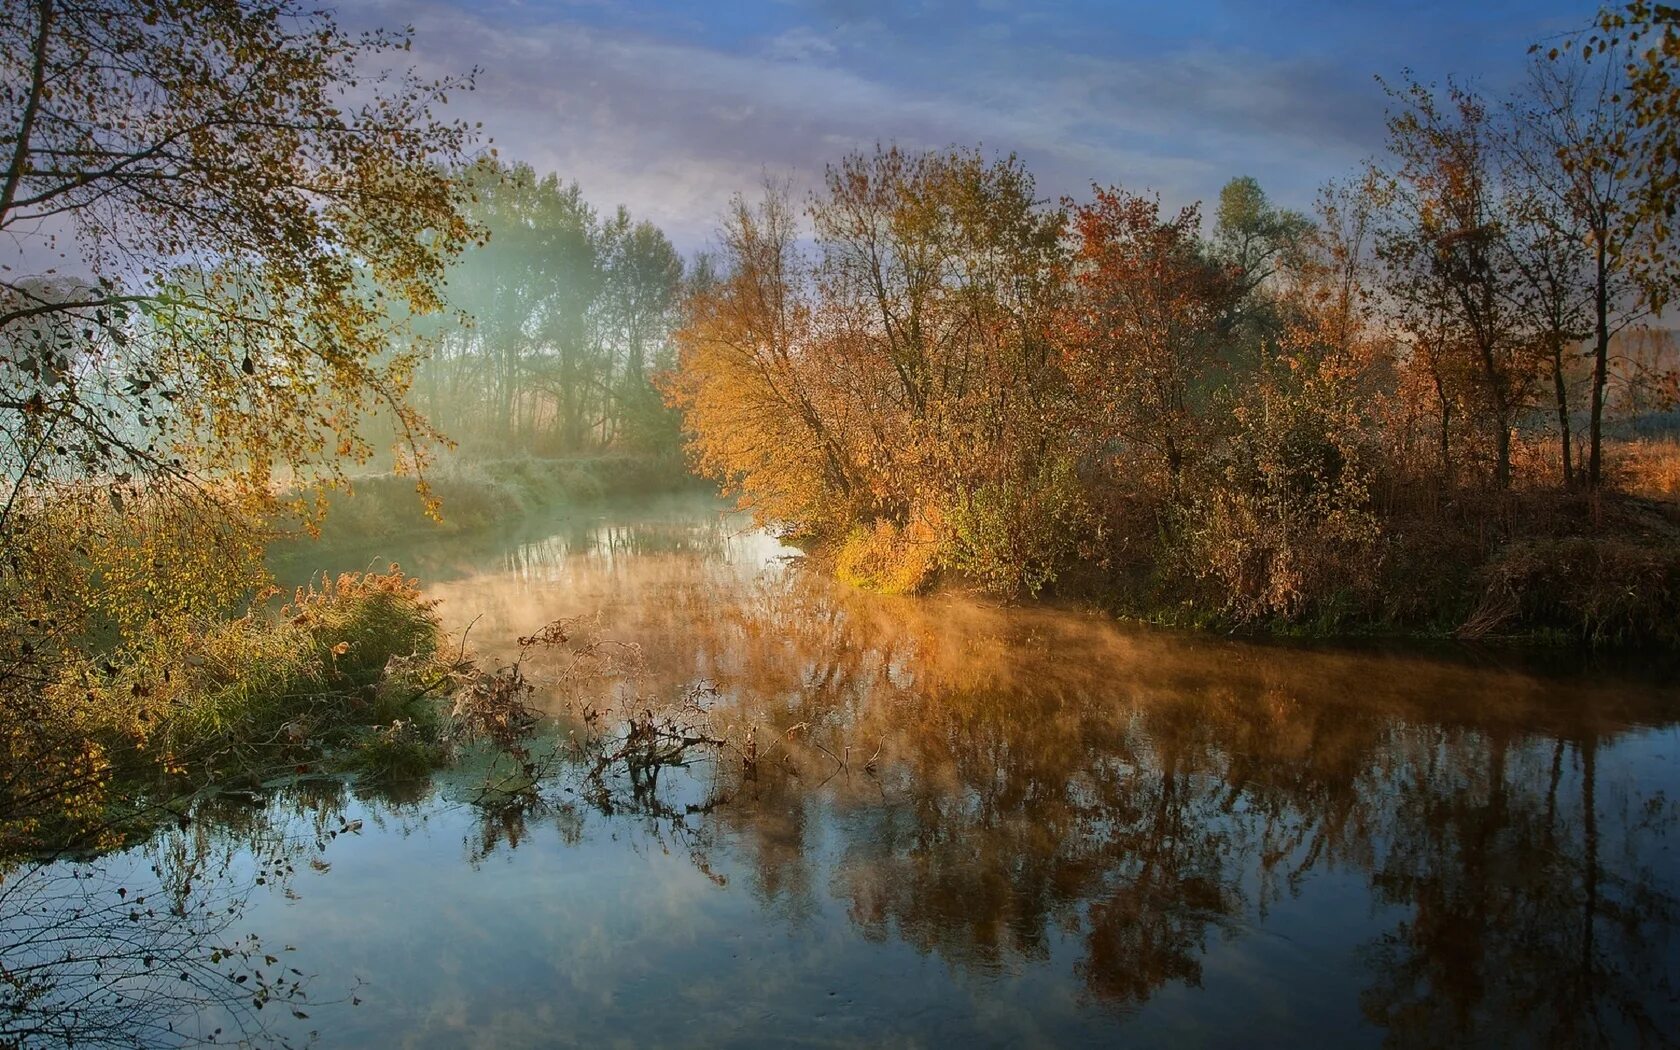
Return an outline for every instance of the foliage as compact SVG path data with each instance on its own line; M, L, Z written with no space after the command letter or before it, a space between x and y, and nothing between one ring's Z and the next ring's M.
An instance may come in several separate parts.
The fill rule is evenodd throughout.
M1249 382L1225 395L1230 418L1218 454L1184 500L1178 519L1177 557L1184 573L1216 584L1211 602L1237 621L1302 619L1341 599L1367 600L1376 585L1382 525L1373 508L1371 488L1380 459L1378 375L1389 363L1393 347L1373 328L1373 297L1363 284L1370 271L1371 198L1357 187L1331 186L1320 197L1317 223L1301 233L1282 269L1288 285L1272 307L1279 318L1278 332L1267 348L1272 357Z
M854 526L840 544L834 555L834 572L842 582L887 594L914 594L922 592L932 583L940 555L939 537L924 521L914 520L902 528L885 519L878 519L871 524Z
M1527 93L1498 106L1459 84L1441 91L1409 81L1394 94L1389 162L1325 189L1313 219L1275 207L1252 178L1229 183L1210 239L1195 206L1164 213L1158 198L1114 187L1054 210L1036 202L1019 162L960 151L909 156L893 147L843 159L807 206L807 228L775 187L758 206L737 200L725 228L717 275L688 300L666 396L683 412L692 456L760 518L815 541L842 579L880 591L919 592L945 571L1004 597L1081 586L1200 622L1430 627L1469 612L1455 596L1504 546L1589 532L1594 512L1578 500L1500 502L1509 489L1598 484L1606 420L1667 407L1673 371L1663 340L1635 323L1653 304L1606 242L1621 189L1577 177L1566 158L1621 133L1611 95L1541 64ZM1590 629L1575 633L1594 641L1655 637L1648 632Z
M471 196L465 213L488 232L488 240L461 253L447 273L447 301L462 316L435 319L436 348L418 370L416 396L433 420L484 453L505 455L512 448L572 454L617 445L649 452L676 448L678 436L652 384L652 375L670 365L669 333L684 280L684 264L664 234L650 223L634 221L625 208L604 216L586 201L578 184L486 158L460 175Z
M1090 204L1075 210L1073 223L1078 239L1074 280L1078 291L1066 326L1065 343L1075 395L1092 416L1085 421L1110 447L1116 441L1134 476L1143 476L1154 489L1177 496L1187 467L1194 464L1208 439L1205 429L1207 402L1226 365L1221 359L1220 320L1238 293L1229 273L1205 254L1199 241L1200 213L1193 205L1163 220L1158 199L1098 187Z
M1576 167L1620 179L1632 174L1637 190L1613 216L1622 225L1619 233L1629 244L1624 253L1660 310L1674 287L1673 225L1680 188L1680 11L1671 5L1635 0L1619 8L1605 8L1597 18L1597 29L1578 48L1584 62L1597 58L1612 67L1610 75L1626 78L1615 100L1626 122L1603 151L1576 157ZM1554 62L1561 58L1556 48L1548 55ZM1570 40L1562 50L1568 52L1577 43Z
M38 693L0 693L9 728L0 776L0 848L8 854L40 840L99 845L120 831L123 812L146 808L145 793L160 790L164 798L214 780L258 781L319 762L330 753L383 742L397 722L419 727L435 745L441 724L429 699L448 679L439 651L441 634L430 602L420 596L417 582L393 567L387 574L344 574L298 590L277 612L257 608L233 620L206 619L193 630L154 635L116 650L71 660Z
M1181 554L1192 574L1216 582L1212 600L1236 620L1299 620L1337 595L1369 592L1375 577L1375 555L1381 527L1370 507L1369 474L1359 421L1340 412L1322 377L1310 376L1296 382L1268 384L1233 410L1239 431L1210 484L1197 486L1185 504L1180 525Z
M399 67L405 34L346 32L329 15L293 4L41 0L10 6L0 34L0 123L6 128L0 226L34 260L61 253L83 276L5 274L0 285L0 693L17 708L101 651L130 667L205 634L206 619L233 613L262 578L260 557L267 524L280 514L279 477L300 485L289 511L310 517L323 505L310 494L373 453L361 423L377 411L396 436L395 463L418 473L436 433L405 399L420 350L407 321L439 307L446 260L477 233L460 209L461 187L443 172L465 158L472 129L434 117L434 108L470 80L422 81Z
M394 353L390 303L418 313L438 308L444 259L473 235L457 206L458 188L436 165L466 148L470 129L434 119L430 109L461 81L422 82L403 74L380 77L380 63L407 45L400 34L350 35L323 15L281 4L106 2L69 5L40 0L0 34L6 67L24 73L22 83L8 77L3 103L9 155L0 205L0 228L41 248L73 250L88 278L9 277L0 286L0 332L5 345L8 536L36 497L67 476L170 486L238 483L238 494L261 490L273 466L331 471L369 452L354 421L373 407L389 411L417 455L431 428L401 400L416 359L411 350ZM50 216L68 230L66 245L41 225Z
M1097 529L1094 514L1071 460L1063 458L1039 464L1034 474L1017 477L1006 476L990 478L973 490L954 494L946 505L944 525L945 539L942 562L995 593L1037 595L1075 561Z
M807 208L815 248L802 250L797 219L785 194L773 186L757 208L738 199L723 233L722 275L711 289L694 297L678 335L679 367L666 388L672 403L683 409L697 465L730 486L759 517L820 538L850 537L851 563L865 577L899 576L875 563L908 532L935 531L944 545L957 535L934 525L981 494L1038 474L1069 406L1049 323L1061 291L1063 215L1036 202L1031 177L1014 157L991 162L969 151L912 155L893 148L848 157L828 171L825 190ZM926 562L918 552L900 583L919 586ZM1046 516L1035 527L1056 528Z

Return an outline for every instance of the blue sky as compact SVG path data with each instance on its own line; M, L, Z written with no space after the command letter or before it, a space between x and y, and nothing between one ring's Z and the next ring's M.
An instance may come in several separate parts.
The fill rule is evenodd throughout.
M1153 4L1091 2L807 0L629 3L616 0L346 0L340 14L348 24L412 24L420 68L431 75L481 66L477 90L451 106L459 115L482 121L503 154L580 181L587 197L605 208L620 203L664 226L684 251L703 246L732 193L753 191L766 174L808 186L839 155L881 141L916 149L969 144L1023 156L1046 197L1083 193L1093 181L1156 189L1171 205L1211 198L1232 175L1253 174L1282 203L1305 208L1324 179L1348 173L1382 148L1384 97L1373 77L1468 75L1495 91L1521 80L1530 44L1585 25L1597 7L1554 0L1393 4L1299 0L1269 4L1190 0Z

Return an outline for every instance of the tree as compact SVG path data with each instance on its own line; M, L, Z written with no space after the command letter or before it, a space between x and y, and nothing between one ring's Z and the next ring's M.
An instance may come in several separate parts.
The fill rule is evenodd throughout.
M0 587L8 613L1 676L39 668L44 651L78 637L94 613L161 630L159 617L226 601L261 571L245 535L276 511L277 475L328 481L371 450L358 425L365 413L383 411L399 436L401 462L419 468L434 431L405 399L417 351L405 338L404 317L437 309L445 260L473 236L455 181L442 173L471 145L471 128L434 118L433 108L469 80L422 81L385 65L408 45L402 34L349 35L328 16L294 3L13 0L0 23L0 123L7 129L0 153L0 232L23 247L26 268L61 253L82 276L0 276L0 472L5 484ZM186 543L167 558L160 545Z
M1073 273L1075 296L1064 331L1069 372L1080 399L1095 411L1092 423L1101 435L1119 438L1131 455L1152 458L1173 496L1179 492L1183 474L1206 436L1206 401L1220 380L1220 319L1237 294L1229 272L1205 256L1198 237L1199 209L1192 205L1163 220L1159 199L1098 187L1091 203L1073 209L1072 223L1076 237Z
M1588 38L1574 58L1572 43L1534 62L1527 123L1533 135L1554 155L1558 176L1551 180L1568 212L1586 233L1591 252L1593 371L1591 389L1587 483L1596 488L1602 481L1602 425L1611 370L1610 345L1615 333L1648 313L1661 311L1680 277L1671 248L1675 188L1680 187L1680 83L1675 80L1680 58L1680 11L1666 5L1637 2L1600 16L1601 35ZM1634 46L1644 38L1650 45L1641 52ZM1602 64L1592 69L1594 55Z
M1536 354L1512 306L1516 284L1506 243L1507 223L1497 161L1498 131L1483 100L1460 86L1450 85L1441 99L1428 87L1410 81L1403 90L1392 92L1402 107L1389 117L1389 142L1396 169L1387 177L1392 207L1380 250L1388 265L1390 292L1401 306L1403 320L1418 343L1428 342L1428 328L1445 321L1449 335L1437 344L1449 356L1460 356L1479 410L1484 412L1494 451L1493 487L1507 489L1511 479L1511 433L1528 394Z
M492 450L580 452L628 440L672 450L678 445L648 378L649 369L668 366L669 340L682 273L682 260L663 233L648 222L637 222L623 206L606 219L585 198L581 187L551 174L540 176L529 166L481 159L462 175L473 194L467 213L486 230L488 240L463 252L448 273L448 300L458 313L437 322L438 353L422 366L420 383L427 404L439 424Z
M662 406L659 395L650 382L650 371L668 367L668 341L683 280L683 261L663 232L647 221L633 223L626 209L620 208L609 228L606 257L604 326L611 332L611 340L622 347L622 360L610 385L612 400L607 439L611 441L622 427L628 440L648 448L660 444Z
M5 402L14 439L25 419L52 420L56 437L8 472L15 484L46 478L68 458L81 474L134 470L165 477L189 477L206 455L324 466L338 456L335 436L356 442L342 414L322 414L321 402L385 403L418 438L427 428L399 399L413 355L388 356L387 296L416 311L435 308L444 258L470 235L452 182L438 173L435 160L465 147L467 128L434 120L429 109L458 82L423 83L405 75L361 102L345 96L375 86L367 65L404 46L406 38L379 33L357 38L289 3L259 7L206 2L168 4L117 0L73 5L41 0L20 7L0 39L8 67L26 73L21 82L7 78L3 99L9 153L0 194L0 228L43 253L65 248L89 275L73 295L43 295L29 281L7 278L1 286L0 325L11 364L37 378L30 397Z
M990 161L973 151L912 154L889 148L848 157L828 171L826 186L808 208L815 248L806 256L786 196L772 193L757 210L738 201L723 232L723 275L713 290L695 297L679 335L679 369L669 389L686 422L701 469L733 484L760 515L834 542L851 536L864 575L898 575L895 564L946 559L1002 590L1035 589L1048 581L1077 538L1078 501L1071 499L1067 391L1051 331L1064 285L1063 214L1036 201L1031 177L1013 156Z
M1301 214L1272 205L1257 180L1247 175L1230 180L1220 192L1213 243L1214 256L1230 268L1236 285L1227 328L1245 347L1254 360L1263 365L1266 356L1265 341L1277 335L1279 321L1274 304L1265 291L1281 267L1299 247L1311 228L1311 221Z
M723 481L762 520L820 530L826 522L845 519L860 479L838 428L844 425L843 406L823 369L817 368L820 352L813 337L813 291L808 264L797 248L798 229L785 188L770 185L756 208L741 197L734 201L721 233L720 277L692 296L677 334L677 370L667 379L666 398L683 412L690 450L700 470Z
M1516 115L1504 146L1510 172L1504 207L1509 219L1507 246L1513 268L1520 279L1510 287L1513 309L1540 337L1550 366L1559 439L1561 481L1566 488L1576 484L1566 350L1593 333L1597 284L1608 272L1599 268L1605 257L1593 247L1601 241L1587 233L1591 222L1579 196L1572 192L1555 143L1553 121L1561 112L1549 106L1530 108L1521 99L1512 103ZM1602 395L1595 382L1593 422L1590 429L1593 449L1597 449Z
M1674 287L1673 263L1666 252L1674 236L1673 222L1680 200L1680 7L1643 0L1634 0L1621 8L1606 9L1597 18L1597 32L1589 35L1579 50L1584 59L1608 55L1614 72L1626 76L1625 100L1634 133L1619 138L1617 152L1600 157L1593 166L1612 166L1637 179L1639 186L1634 206L1622 214L1628 227L1644 225L1644 236L1636 238L1630 260L1640 270L1655 309L1660 310ZM1572 49L1573 41L1561 49L1552 49L1548 56L1555 60Z

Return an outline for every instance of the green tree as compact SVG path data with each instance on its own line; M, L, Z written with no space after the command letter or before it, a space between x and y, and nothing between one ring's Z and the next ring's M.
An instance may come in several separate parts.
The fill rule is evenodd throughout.
M1280 268L1299 247L1313 224L1305 215L1273 205L1256 179L1243 175L1228 182L1220 191L1212 247L1216 258L1231 268L1236 286L1233 304L1226 321L1228 330L1249 358L1263 365L1266 357L1265 341L1276 336L1280 322L1274 296L1267 292Z

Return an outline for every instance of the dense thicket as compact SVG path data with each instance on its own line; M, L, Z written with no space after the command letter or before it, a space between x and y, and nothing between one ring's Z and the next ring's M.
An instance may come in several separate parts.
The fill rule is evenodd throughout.
M1629 85L1654 60L1605 19L1603 39L1556 56L1536 55L1527 87L1507 100L1407 81L1392 90L1388 154L1381 162L1325 189L1311 218L1275 207L1253 179L1234 179L1223 192L1211 224L1196 207L1167 212L1155 196L1097 186L1087 201L1044 202L1016 158L989 159L975 151L911 154L896 148L847 156L800 212L784 190L736 201L721 232L720 278L689 299L667 394L684 415L695 460L761 518L828 550L842 576L891 592L926 586L942 569L1002 594L1094 586L1128 604L1195 617L1392 621L1450 618L1472 632L1498 628L1555 581L1514 582L1510 562L1540 541L1589 536L1592 566L1528 623L1546 623L1611 637L1648 632L1651 614L1673 610L1633 572L1617 542L1659 555L1636 571L1670 578L1676 566L1673 518L1642 516L1623 500L1607 527L1606 433L1617 406L1672 407L1677 365L1670 333L1652 323L1675 285L1666 214L1673 203L1651 192L1661 139L1648 94ZM1605 607L1586 592L1631 584L1662 608ZM1666 9L1645 13L1644 33L1665 33Z

